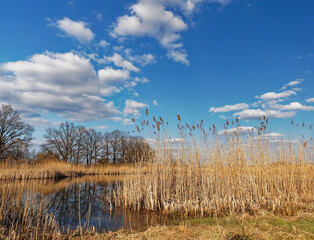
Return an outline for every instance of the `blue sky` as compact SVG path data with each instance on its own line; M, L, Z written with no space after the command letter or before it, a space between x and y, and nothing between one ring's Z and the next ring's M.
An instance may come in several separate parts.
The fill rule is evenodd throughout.
M161 116L169 121L175 130L177 114L181 114L184 121L190 122L203 120L207 123L215 123L221 130L225 121L239 117L243 126L255 126L259 115L270 117L272 131L288 135L291 121L313 124L314 114L314 83L313 79L314 49L314 3L310 1L274 0L140 0L129 1L121 0L52 0L42 1L2 0L0 11L0 103L8 103L20 110L24 119L35 125L38 140L47 126L56 126L62 121L71 121L104 131L117 129L134 130L131 119L145 119L145 108L149 109L150 115Z

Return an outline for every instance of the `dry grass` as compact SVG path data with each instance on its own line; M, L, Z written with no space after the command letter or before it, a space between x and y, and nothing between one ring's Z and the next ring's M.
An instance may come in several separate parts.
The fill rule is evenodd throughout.
M166 214L179 214L197 216L221 216L242 214L247 213L253 215L267 212L284 215L293 215L299 212L308 212L313 213L314 201L314 190L313 186L314 180L314 149L312 140L295 143L291 141L280 141L276 143L265 134L267 127L262 121L259 134L240 135L236 134L229 135L217 135L214 129L213 137L209 138L201 123L191 127L187 123L184 129L180 120L178 125L182 141L178 142L175 146L169 141L161 118L161 122L155 121L154 129L157 129L157 140L154 153L149 161L152 167L144 174L140 174L133 178L125 181L111 197L116 206L139 210L143 209L162 212ZM148 124L144 122L143 128Z
M293 217L289 217L279 218L275 216L254 217L245 215L240 217L212 218L190 220L185 222L181 222L177 225L173 226L157 226L151 227L145 231L139 232L128 230L121 230L117 232L113 232L98 234L86 234L88 235L73 237L76 239L93 239L97 240L106 239L130 239L153 240L157 240L161 239L166 240L187 239L188 240L192 239L225 240L247 240L251 239L258 240L266 240L271 239L276 240L282 239L293 240L297 239L301 240L312 239L314 238L314 231L313 227L314 221L313 217L307 214L303 214Z
M16 191L12 191L7 185L1 185L0 199L1 203L0 208L0 239L38 239L46 235L53 235L58 236L59 232L59 227L54 215L46 212L47 202L36 194L24 194L22 188Z
M183 239L314 239L313 225L314 191L314 145L312 139L303 139L299 142L285 141L274 142L264 134L267 126L262 122L258 135L218 135L214 128L212 137L208 137L209 133L204 130L202 124L183 127L178 116L181 140L174 144L170 141L162 119L158 121L154 120L154 130L146 131L156 131L157 139L154 150L149 159L144 159L148 164L129 165L79 166L56 162L48 162L35 165L0 165L0 179L39 179L104 174L135 174L130 178L126 178L106 197L114 206L136 210L146 210L189 217L201 217L201 219L183 221L175 226L158 226L152 227L143 232L124 230L112 233L96 233L90 229L84 233L80 230L61 234L53 216L45 213L45 202L30 195L22 201L24 194L16 195L3 188L0 213L0 238L17 239ZM142 128L149 124L144 122Z
M46 159L44 162L35 164L8 164L0 163L0 180L18 180L41 179L64 178L68 177L72 178L87 175L117 175L132 174L140 170L134 165L120 164L106 164L86 166L84 165L76 165L59 161ZM141 172L145 169L141 168Z

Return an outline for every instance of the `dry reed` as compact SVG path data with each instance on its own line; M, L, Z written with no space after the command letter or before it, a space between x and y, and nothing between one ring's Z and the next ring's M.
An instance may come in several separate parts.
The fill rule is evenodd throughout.
M198 124L182 126L180 114L178 126L181 139L174 146L167 136L162 118L158 121L154 118L155 124L152 128L157 129L157 140L154 147L155 151L148 161L152 165L145 174L140 174L130 179L125 180L112 195L112 200L116 206L138 210L142 209L166 213L202 216L221 216L248 213L252 215L270 212L277 214L292 215L299 211L313 213L314 201L314 168L313 163L314 155L313 140L296 142L281 140L276 143L266 135L268 120L261 122L258 132L242 136L238 132L230 135L228 131L223 134L218 134L214 124L212 130L212 137L208 137L209 133L204 130L203 121ZM145 120L142 126L142 132L146 125Z
M0 180L18 180L41 179L66 178L67 177L73 178L74 177L80 177L86 175L117 175L132 174L139 171L135 165L129 164L103 164L87 166L85 165L78 165L52 160L46 159L44 162L35 164L10 164L0 163Z

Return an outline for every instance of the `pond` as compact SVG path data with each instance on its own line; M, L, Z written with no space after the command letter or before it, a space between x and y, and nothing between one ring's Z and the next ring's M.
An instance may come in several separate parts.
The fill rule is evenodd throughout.
M87 176L82 178L55 180L39 180L0 182L6 185L10 192L19 191L23 185L23 195L34 194L47 200L47 204L46 211L55 215L57 221L63 230L71 229L75 229L80 226L85 227L93 227L98 231L115 231L124 228L130 228L136 230L143 230L154 225L164 225L169 219L164 215L151 212L135 211L119 208L115 208L107 199L106 195L115 190L118 184L122 184L123 177L113 176Z

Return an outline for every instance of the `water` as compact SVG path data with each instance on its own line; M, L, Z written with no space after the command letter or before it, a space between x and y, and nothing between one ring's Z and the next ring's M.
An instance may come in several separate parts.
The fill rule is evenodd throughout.
M113 207L106 199L106 194L112 190L114 191L123 178L119 177L99 176L85 177L72 179L54 180L42 180L18 181L6 183L11 191L17 191L23 184L23 190L25 195L30 193L35 194L48 200L47 212L54 214L62 230L75 229L80 226L85 227L93 227L98 231L115 231L124 228L130 228L136 230L143 230L153 225L164 225L168 220L166 216L152 212L132 211Z

